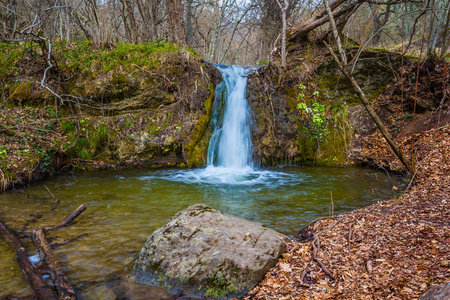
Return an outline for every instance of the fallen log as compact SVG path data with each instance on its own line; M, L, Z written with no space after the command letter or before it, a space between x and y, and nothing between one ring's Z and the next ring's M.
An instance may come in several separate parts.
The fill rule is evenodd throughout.
M87 207L82 203L70 216L57 226L51 227L39 227L35 229L30 237L36 246L41 261L46 261L51 278L56 287L57 294L49 287L42 277L38 269L31 263L26 250L18 238L0 221L0 233L12 246L16 254L16 259L19 265L24 272L33 289L38 300L76 300L75 292L69 283L68 279L63 272L59 260L55 257L51 251L51 246L46 237L45 233L50 230L55 230L70 225Z
M46 231L58 229L70 225L87 207L83 204L77 208L68 218L58 225L53 227L40 227L36 228L33 232L33 241L35 245L42 260L46 262L50 271L50 275L53 281L56 286L58 293L58 298L61 300L72 300L76 299L75 291L71 286L67 278L62 270L59 260L55 257L51 251L51 246L47 240L45 235Z
M0 221L0 232L7 242L9 242L15 251L16 255L16 260L19 265L24 272L33 289L35 292L37 299L42 300L57 300L57 297L50 287L46 284L38 270L31 262L29 258L26 250L18 238Z
M58 292L58 298L62 300L72 300L76 299L75 293L63 271L59 261L55 257L51 251L51 247L46 238L45 234L45 230L43 227L39 227L33 231L33 240L43 261L47 263L50 273L52 280L55 284Z

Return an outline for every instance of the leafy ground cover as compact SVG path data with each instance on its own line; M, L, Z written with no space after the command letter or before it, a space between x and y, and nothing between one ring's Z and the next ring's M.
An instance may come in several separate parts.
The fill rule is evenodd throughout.
M54 117L54 111L50 109L26 108L20 109L3 109L0 115L0 191L4 190L9 187L12 183L25 184L36 180L45 175L51 175L55 170L59 168L60 161L58 156L63 150L66 139L59 130L57 122Z
M278 263L266 276L264 280L243 299L412 299L416 299L431 286L450 281L450 125L441 128L423 132L414 136L416 143L421 146L416 148L416 184L408 189L401 197L377 203L366 208L332 218L321 220L303 230L299 236L300 241L292 241ZM372 149L367 150L374 156L381 158L388 164L394 164L396 160L385 142L377 133L365 138L371 141ZM316 256L331 274L327 274L314 258L313 242L317 251ZM408 144L411 137L403 142Z

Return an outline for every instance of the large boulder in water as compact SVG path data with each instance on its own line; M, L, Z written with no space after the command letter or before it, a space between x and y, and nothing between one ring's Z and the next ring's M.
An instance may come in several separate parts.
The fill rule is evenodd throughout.
M219 298L225 298L242 296L261 280L267 271L276 264L278 258L285 251L285 243L289 240L285 236L273 230L264 227L260 224L229 215L202 204L196 204L183 211L178 213L162 227L154 232L148 239L135 259L133 269L133 277L136 283L165 287L170 293L176 293L182 290L186 291L192 296Z

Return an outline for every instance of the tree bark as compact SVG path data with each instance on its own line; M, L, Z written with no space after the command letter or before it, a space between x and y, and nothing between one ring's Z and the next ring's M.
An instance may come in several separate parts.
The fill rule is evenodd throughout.
M33 240L43 260L49 265L51 277L53 281L56 285L58 292L58 298L61 300L75 300L76 298L74 290L69 283L68 279L63 272L59 261L56 259L51 251L51 247L46 238L45 233L45 228L39 227L33 231Z
M68 218L58 225L54 227L46 227L45 229L46 231L53 230L68 226L76 218L87 208L85 204L83 204L79 206Z
M29 259L28 254L26 250L23 246L19 239L12 234L4 224L0 220L0 234L4 237L7 242L9 242L15 251L16 255L16 259L19 265L24 272L34 291L35 291L36 297L40 300L58 300L54 292L50 289L42 278L37 268L33 265Z
M345 53L342 47L342 45L339 34L337 30L336 24L334 19L333 14L327 0L324 0L324 5L328 15L329 15L330 20L330 24L333 34L334 38L335 38L339 53L340 53L343 65L347 65L347 61Z
M168 32L168 41L180 45L186 44L186 36L185 29L183 25L183 21L181 17L183 9L182 10L181 0L167 0L166 8L167 10L166 12Z
M282 40L281 53L282 67L286 67L286 38L287 24L287 20L286 13L288 6L287 0L283 0L283 4L281 4L281 0L277 0L277 2L281 10L282 14Z
M291 28L290 33L290 40L296 43L300 43L304 41L307 37L308 33L320 26L328 22L329 18L325 7L323 7L312 17L298 26ZM330 9L333 13L333 17L337 18L347 13L363 3L364 0L357 0L353 1L349 4L343 5L347 0L336 0L330 4Z

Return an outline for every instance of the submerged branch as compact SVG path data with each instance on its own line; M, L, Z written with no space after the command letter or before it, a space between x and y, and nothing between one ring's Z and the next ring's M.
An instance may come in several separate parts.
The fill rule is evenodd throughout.
M16 260L19 265L24 272L30 284L35 292L37 299L44 300L56 300L58 299L54 292L50 289L43 279L39 271L31 262L28 256L28 254L25 248L17 237L0 221L0 234L4 237L6 241L10 243L14 250L16 254Z

